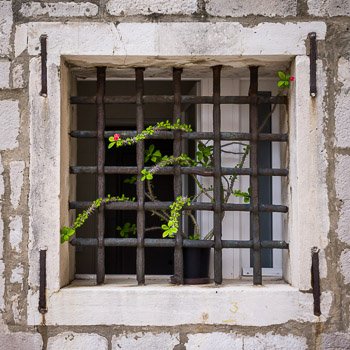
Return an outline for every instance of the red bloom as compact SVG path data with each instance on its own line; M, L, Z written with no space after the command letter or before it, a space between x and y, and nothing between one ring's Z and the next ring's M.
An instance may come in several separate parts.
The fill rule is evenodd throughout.
M114 134L114 141L115 141L119 140L120 136L119 134Z
M295 77L293 76L292 76L288 79L292 82L295 81Z

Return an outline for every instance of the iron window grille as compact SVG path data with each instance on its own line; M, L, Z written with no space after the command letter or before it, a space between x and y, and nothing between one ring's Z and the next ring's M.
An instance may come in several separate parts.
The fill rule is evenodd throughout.
M70 166L71 174L97 174L97 194L99 198L105 198L105 174L130 174L137 175L135 202L118 202L102 204L97 213L97 238L74 238L69 242L75 246L97 246L97 267L96 274L97 284L103 283L105 278L105 247L136 247L136 275L139 286L145 284L145 247L174 247L174 274L177 284L184 284L183 261L183 247L213 248L214 252L214 282L222 285L222 250L243 248L253 250L253 283L257 285L262 284L262 264L261 257L262 249L288 249L288 243L284 241L270 240L262 240L259 219L259 212L273 212L286 213L289 209L283 205L261 204L259 200L259 176L288 176L288 170L283 168L258 168L259 141L288 142L288 135L283 133L264 133L259 131L258 110L259 104L287 104L287 96L267 96L258 94L258 66L249 66L250 76L249 96L221 96L220 89L222 65L211 67L213 76L213 96L181 95L181 68L173 68L173 95L144 95L144 68L135 68L136 94L131 96L109 96L105 95L106 75L106 67L97 67L97 83L95 96L71 96L70 104L95 104L97 108L97 131L74 130L69 135L74 138L97 138L97 166ZM105 139L118 133L123 137L133 136L144 130L144 106L149 103L173 103L173 121L180 119L184 122L181 110L181 104L213 104L213 132L159 131L148 137L154 139L173 139L173 156L179 156L182 152L182 139L201 140L212 140L213 146L214 165L211 169L198 167L187 167L176 165L162 168L161 174L172 174L174 178L174 199L182 194L182 174L192 174L213 177L214 203L199 202L192 203L189 208L196 211L203 210L214 212L214 240L192 240L184 238L178 233L174 239L145 238L145 212L157 209L167 209L172 202L145 202L145 186L141 178L141 171L144 166L144 140L136 144L136 167L128 166L105 166ZM105 238L105 210L137 210L137 238ZM106 131L105 126L105 104L136 104L136 131ZM223 203L221 189L221 177L226 175L249 175L251 193L250 204ZM225 211L235 211L250 212L250 240L223 240L221 215ZM220 127L221 123L221 108L222 104L249 104L249 133L239 132L222 132ZM248 141L250 146L250 168L227 168L221 166L221 141ZM92 203L80 201L70 201L69 209L86 209Z

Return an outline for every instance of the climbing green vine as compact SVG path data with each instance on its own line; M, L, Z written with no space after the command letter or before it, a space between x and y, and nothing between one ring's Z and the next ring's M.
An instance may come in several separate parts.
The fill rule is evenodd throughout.
M109 195L105 198L99 198L93 201L89 208L85 210L77 216L72 226L63 226L60 231L61 243L68 241L71 237L75 235L76 229L82 226L85 222L102 204L106 204L112 202L135 201L135 198L124 197L124 195L120 196L111 196Z

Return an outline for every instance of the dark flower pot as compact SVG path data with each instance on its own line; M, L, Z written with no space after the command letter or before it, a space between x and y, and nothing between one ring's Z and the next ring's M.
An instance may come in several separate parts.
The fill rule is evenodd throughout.
M184 266L184 284L205 284L210 282L209 275L209 266L210 252L210 248L183 248Z

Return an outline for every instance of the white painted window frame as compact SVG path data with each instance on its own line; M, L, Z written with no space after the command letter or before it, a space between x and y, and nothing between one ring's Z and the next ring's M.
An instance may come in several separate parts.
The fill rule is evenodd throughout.
M249 249L228 249L223 251L223 278L239 278L242 276L253 276L253 270L250 266L250 253ZM248 105L221 105L221 129L227 131L236 131L249 132ZM223 229L223 239L249 240L249 220L239 212L227 212L224 220ZM248 94L249 82L248 78L233 77L235 78L221 78L221 94L224 96L245 96ZM212 105L199 105L197 113L197 129L200 131L212 131ZM275 249L273 255L273 268L263 268L263 276L282 277L282 250ZM270 91L274 97L279 93L276 84L276 78L259 78L259 90L264 91ZM198 95L212 96L212 78L199 78ZM273 224L273 238L276 240L283 240L282 233L283 230L282 215L274 215ZM281 204L281 177L272 177L273 189L273 204ZM279 143L272 143L272 168L281 168L281 151ZM213 226L213 218L205 212L199 212L198 215L200 219L200 227L204 228L203 232L208 232ZM272 132L276 133L280 133L280 115L279 110L277 107L272 116ZM246 190L249 186L248 178L243 177L239 177L236 188ZM226 158L224 153L222 157L222 166L228 166L232 165L232 155ZM202 178L202 181L209 182L208 178ZM224 163L227 161L231 163ZM213 265L211 262L211 269Z
M29 78L30 162L30 186L29 203L30 209L28 299L28 325L39 325L43 319L38 310L39 262L39 249L47 248L47 293L48 311L45 317L47 325L86 325L97 324L167 326L185 324L227 324L261 326L284 323L291 320L320 321L313 313L312 294L300 292L310 289L311 247L316 246L323 251L327 245L328 213L326 179L326 160L323 132L324 113L322 105L326 80L321 61L317 62L318 96L313 100L309 95L309 60L306 54L306 41L308 33L316 31L318 40L324 40L326 32L325 22L261 23L254 27L246 27L234 22L206 23L122 23L117 26L112 23L36 22L16 26L16 56L25 50L30 54ZM163 58L157 63L170 66L192 64L197 61L241 67L251 63L271 61L292 61L291 70L296 79L290 92L289 105L289 177L287 202L289 210L286 240L290 242L290 249L283 254L284 277L288 283L278 284L267 282L261 287L242 283L197 287L189 286L173 287L156 284L143 287L127 287L111 283L101 286L76 286L62 287L68 283L73 270L69 244L59 245L59 228L68 222L69 158L66 153L68 144L68 117L72 108L68 102L71 87L66 62L78 64L146 66L156 63L158 57ZM40 48L39 39L42 34L48 35L48 98L40 96ZM321 318L326 319L331 301L331 293L325 292L321 295L323 313ZM325 276L325 266L321 253L321 278Z

